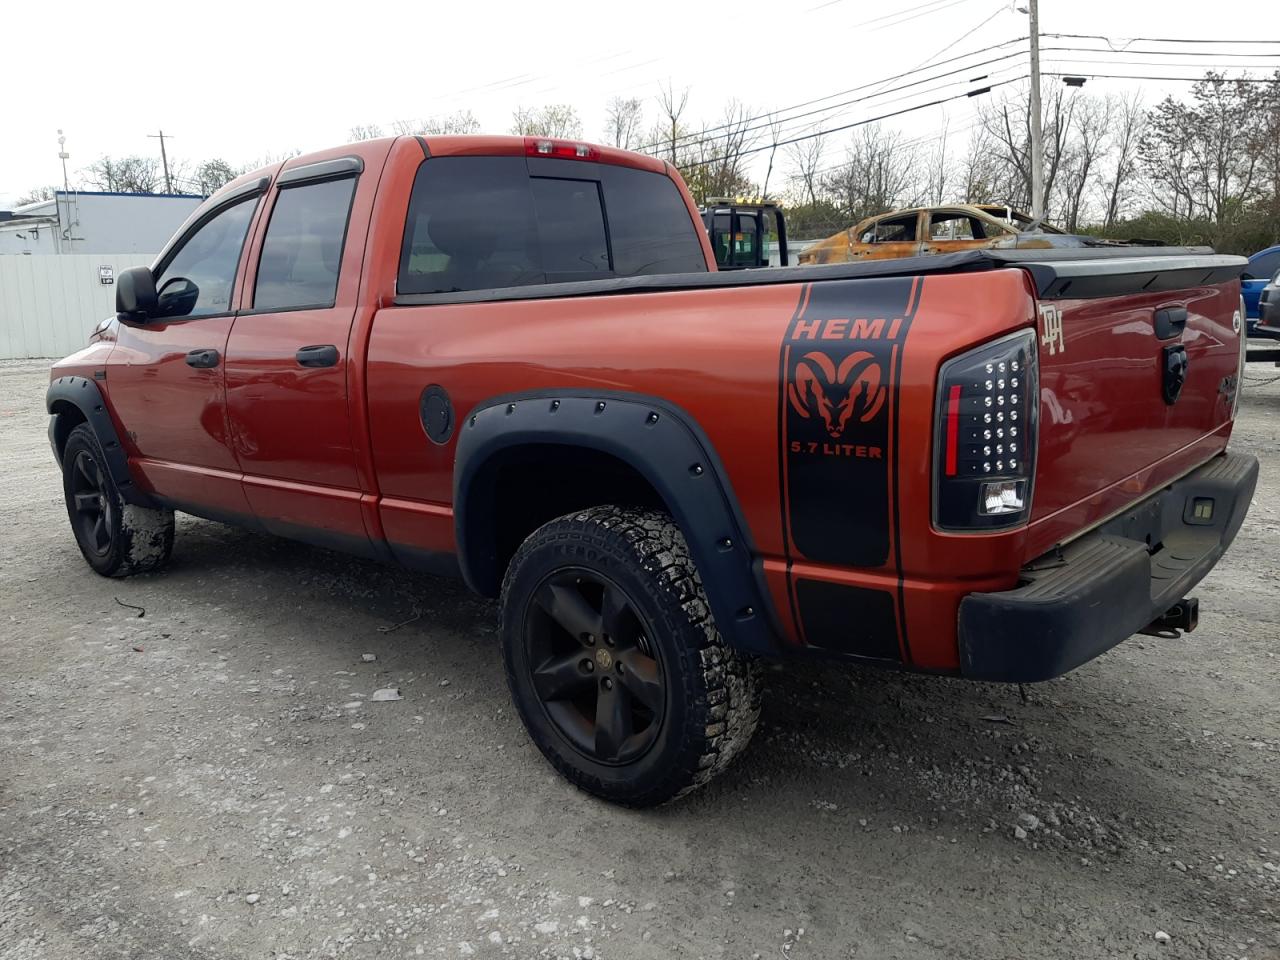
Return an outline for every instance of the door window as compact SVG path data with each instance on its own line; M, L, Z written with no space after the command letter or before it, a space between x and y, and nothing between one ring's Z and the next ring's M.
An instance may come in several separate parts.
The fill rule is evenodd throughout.
M756 266L758 262L758 247L757 220L749 214L739 213L737 217L737 232L733 238L733 254L732 265L752 267Z
M334 304L348 219L356 182L354 176L340 179L281 188L274 206L264 240L258 268L253 305L255 310L286 309L308 307L328 307Z
M1280 266L1280 249L1271 253L1254 258L1245 269L1249 279L1265 279L1273 274Z
M917 238L917 215L913 213L908 216L882 220L877 223L864 234L863 242L914 242Z
M160 317L196 317L229 312L239 259L258 197L250 197L224 208L186 237L177 251L160 271L156 284L159 296L158 313Z
M979 240L986 238L981 222L964 213L954 212L940 212L932 215L930 229L930 240Z

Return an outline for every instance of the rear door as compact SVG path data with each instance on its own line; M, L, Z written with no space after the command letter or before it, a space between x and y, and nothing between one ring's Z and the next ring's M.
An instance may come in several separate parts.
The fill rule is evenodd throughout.
M372 551L364 523L349 401L350 336L355 313L368 220L379 171L387 150L385 144L371 157L352 153L281 170L255 240L245 292L245 307L238 314L227 345L226 376L228 422L248 501L263 526L272 532L356 552Z
M161 315L143 321L121 320L105 383L111 405L123 427L131 463L158 495L192 512L240 519L251 514L241 488L238 465L228 435L224 389L224 358L233 321L236 289L247 258L246 241L266 180L230 194L201 214L155 265Z
M975 216L967 210L935 210L927 212L926 239L923 252L930 254L943 254L990 247L993 241L1005 236L1014 237L1013 232Z

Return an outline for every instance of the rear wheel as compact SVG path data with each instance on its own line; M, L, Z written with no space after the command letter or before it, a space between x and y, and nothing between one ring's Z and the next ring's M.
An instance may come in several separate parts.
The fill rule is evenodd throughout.
M619 507L600 507L556 519L529 536L512 560L503 588L504 652L509 687L530 735L551 763L572 783L603 798L637 807L661 803L705 783L725 767L749 740L758 719L759 703L754 665L725 644L713 623L704 593L679 528L665 514Z
M170 510L148 508L124 502L111 476L96 436L87 424L79 424L70 433L63 452L64 492L69 518L77 543L85 559L95 571L105 576L121 577L157 569L169 559L174 539L174 513Z

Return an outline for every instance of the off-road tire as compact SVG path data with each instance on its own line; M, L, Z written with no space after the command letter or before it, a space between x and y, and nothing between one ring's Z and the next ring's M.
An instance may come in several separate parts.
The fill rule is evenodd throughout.
M174 541L175 521L173 510L149 508L124 502L112 477L96 435L87 424L78 424L69 434L62 456L64 496L73 533L86 562L99 574L110 577L123 577L158 569L169 560ZM88 504L93 496L99 497L100 512L92 517L102 516L102 533L95 535L77 501Z
M503 647L507 681L518 711L534 743L563 776L583 790L610 801L633 807L651 807L688 793L717 776L749 742L761 713L757 663L730 648L717 630L699 577L679 527L665 513L628 507L600 506L560 517L542 526L523 542L508 567L502 590ZM640 640L654 648L661 666L666 706L650 749L632 762L601 763L578 747L550 715L535 685L526 632L539 607L534 594L565 571L587 571L622 589L637 620L649 633Z

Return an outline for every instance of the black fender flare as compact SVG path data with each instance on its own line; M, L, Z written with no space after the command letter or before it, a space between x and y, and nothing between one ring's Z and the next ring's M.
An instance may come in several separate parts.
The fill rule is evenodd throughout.
M685 535L719 630L732 647L754 654L777 654L780 642L760 567L726 474L708 439L688 414L668 402L636 394L537 391L488 399L470 411L458 436L454 475L454 516L459 565L465 582L480 595L497 596L505 571L497 569L497 557L484 546L496 543L491 511L472 509L472 498L484 496L479 478L486 463L499 452L523 445L548 444L583 447L611 455L634 469L657 491Z
M46 393L46 407L51 416L49 431L55 457L61 466L61 452L57 438L57 420L66 404L77 409L94 432L105 456L108 469L117 488L125 502L146 507L156 506L149 496L136 485L130 472L126 454L100 389L95 381L79 376L64 376L51 381Z

